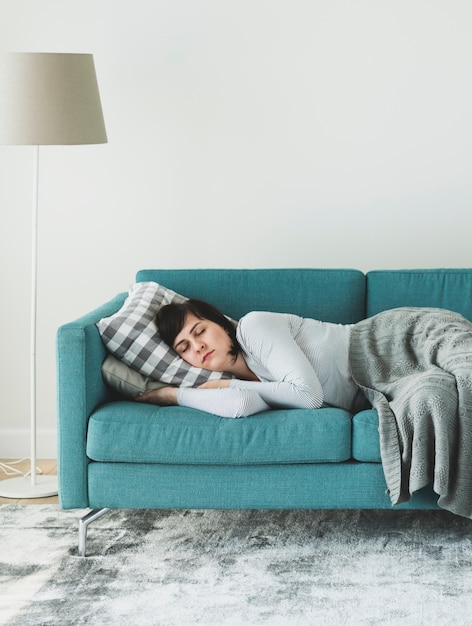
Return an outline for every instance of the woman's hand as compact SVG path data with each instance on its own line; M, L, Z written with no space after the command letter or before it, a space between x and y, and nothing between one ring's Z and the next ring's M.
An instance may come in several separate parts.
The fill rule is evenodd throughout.
M168 406L177 405L177 397L178 387L167 386L149 391L139 396L135 397L135 401L140 402L153 404L161 406Z
M211 380L204 383L197 388L199 389L208 389L225 388L229 387L230 383L230 379L223 379L219 380Z

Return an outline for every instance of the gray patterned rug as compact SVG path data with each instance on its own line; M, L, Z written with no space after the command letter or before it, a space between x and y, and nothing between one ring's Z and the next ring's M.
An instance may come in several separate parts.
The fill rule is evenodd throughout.
M53 506L0 506L0 623L14 626L67 625L183 626L197 624L205 626L301 625L461 625L472 624L472 522L441 511L430 512L372 511L113 511L89 526L88 558L77 557L77 520L85 511L63 511Z

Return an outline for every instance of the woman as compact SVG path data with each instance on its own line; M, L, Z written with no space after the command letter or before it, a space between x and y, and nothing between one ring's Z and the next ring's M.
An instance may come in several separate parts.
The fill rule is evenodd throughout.
M271 408L319 408L326 404L354 411L366 404L365 398L351 377L349 365L349 344L352 325L333 324L288 314L264 312L251 312L242 318L236 328L224 315L208 303L192 299L179 304L170 304L159 310L156 319L161 337L189 364L201 368L230 374L233 378L206 382L197 389L168 387L152 391L140 397L140 401L164 405L178 404L211 412L224 417L243 417Z
M337 325L286 314L252 312L241 319L236 330L221 313L201 301L191 300L183 304L164 307L158 315L158 323L162 337L191 365L229 373L235 378L208 382L197 389L179 389L168 387L145 394L140 401L162 404L179 404L211 412L226 417L241 417L273 407L298 408L320 408L324 403L356 412L369 402L378 412L380 448L384 473L392 505L409 500L412 493L432 483L441 507L472 519L472 324L458 313L440 309L403 308L386 311L353 325Z

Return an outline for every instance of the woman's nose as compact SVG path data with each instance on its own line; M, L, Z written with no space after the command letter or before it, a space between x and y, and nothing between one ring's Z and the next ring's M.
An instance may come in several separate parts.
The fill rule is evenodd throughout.
M194 345L194 349L198 352L202 350L205 346L204 347L204 342L201 340L196 340Z

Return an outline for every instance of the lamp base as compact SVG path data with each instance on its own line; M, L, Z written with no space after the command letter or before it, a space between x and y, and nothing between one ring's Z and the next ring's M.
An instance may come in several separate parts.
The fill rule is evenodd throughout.
M53 475L37 476L35 484L32 484L31 477L18 477L0 481L0 497L24 499L41 498L57 495L58 491L58 487L57 476Z

